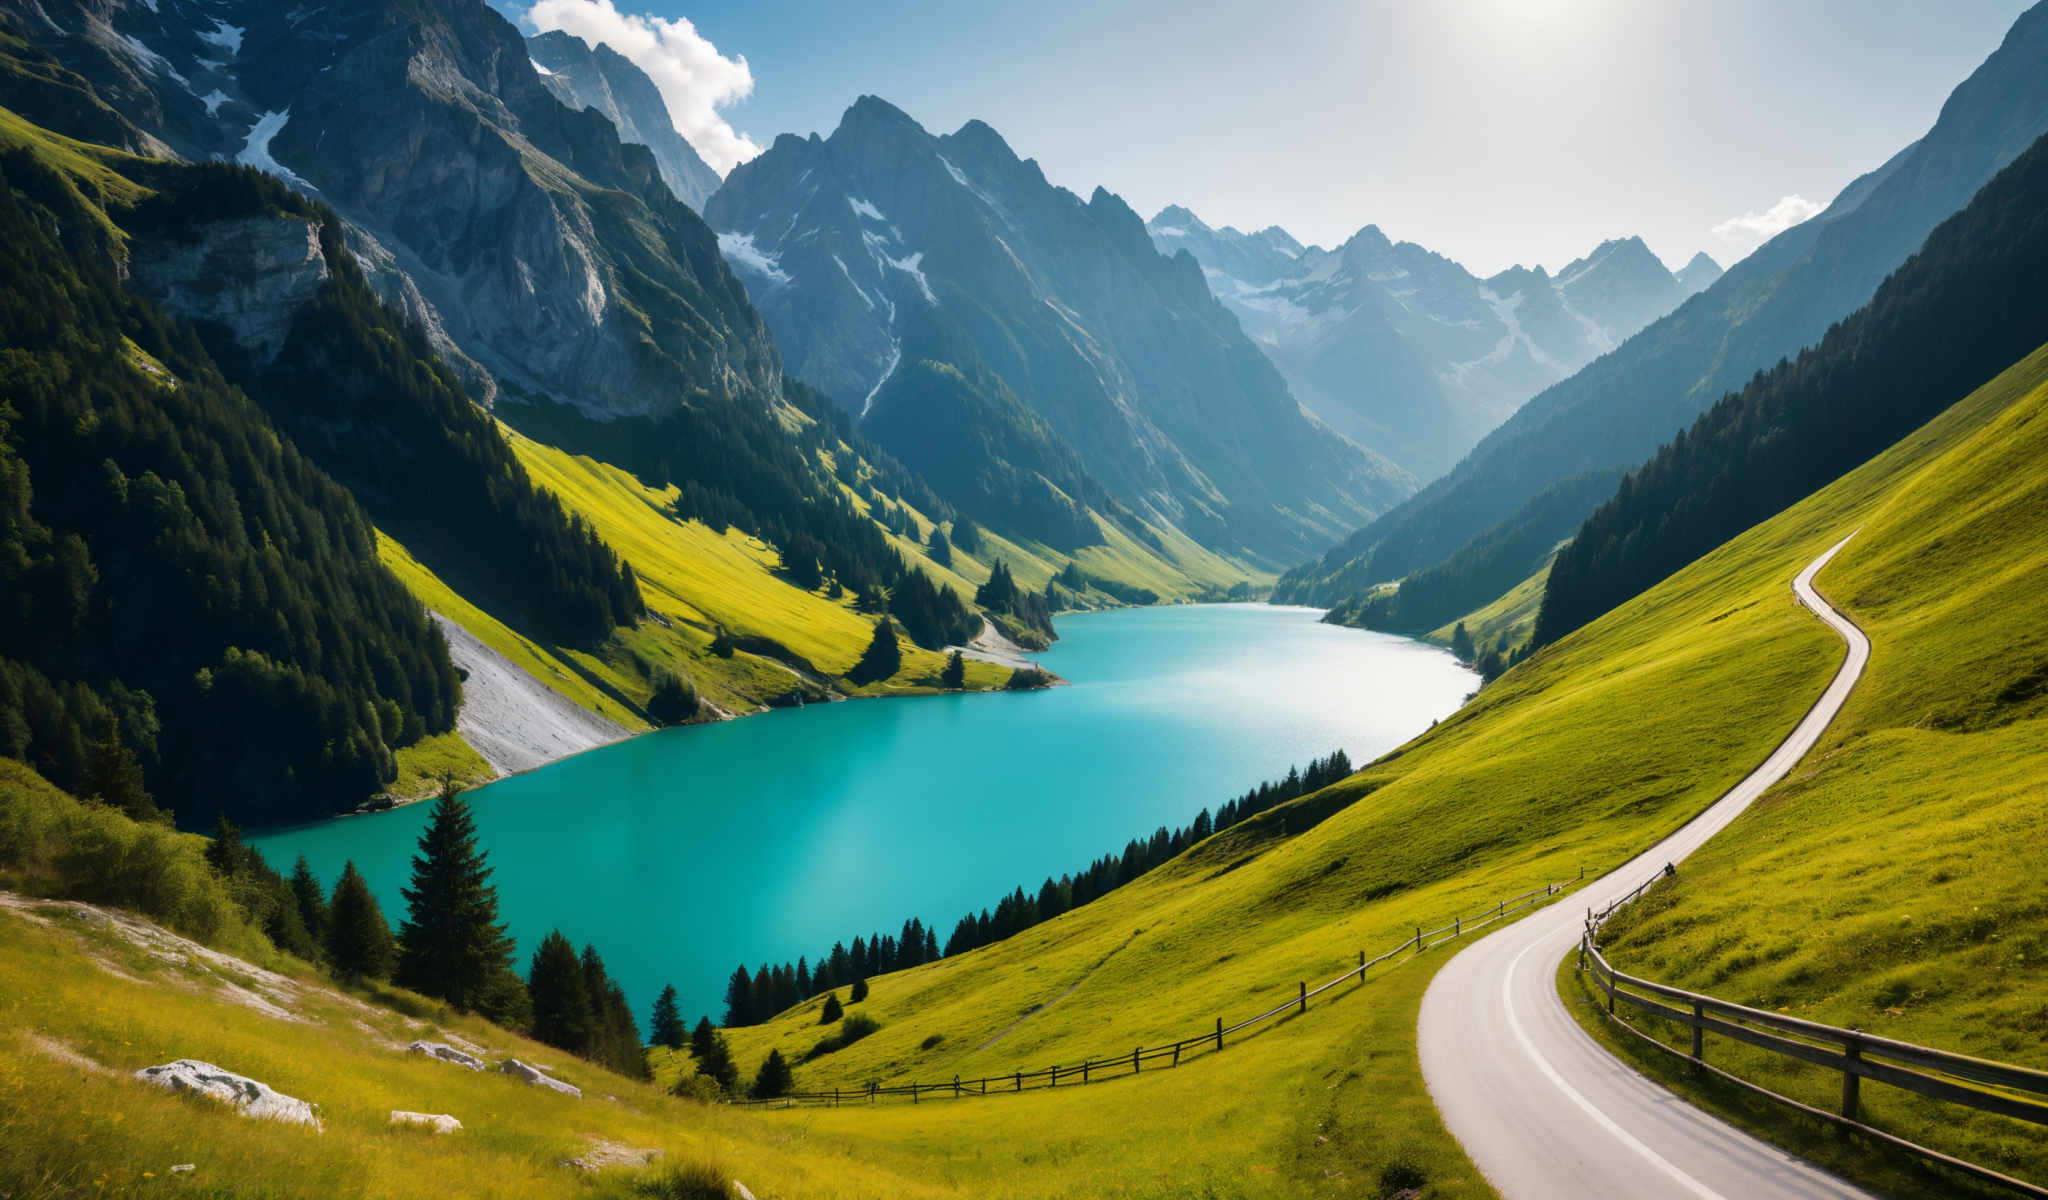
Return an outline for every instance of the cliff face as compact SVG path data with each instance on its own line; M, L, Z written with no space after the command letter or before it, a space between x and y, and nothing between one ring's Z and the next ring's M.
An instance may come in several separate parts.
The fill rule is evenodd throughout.
M318 7L221 0L205 8L140 0L0 0L24 31L93 85L122 118L187 159L229 158L271 171L340 211L380 294L430 329L477 399L495 400L498 382L606 417L660 413L693 397L731 398L763 406L780 390L780 367L769 334L719 254L714 234L671 191L647 147L626 143L602 113L565 106L544 84L517 30L478 0L341 0Z
M297 311L331 276L319 241L320 224L300 217L263 216L230 219L202 225L189 241L158 239L134 244L129 265L132 282L174 316L187 320L221 325L258 365L268 365L281 349Z
M528 39L527 46L545 86L572 109L593 109L611 121L624 142L646 146L653 154L663 180L673 194L698 213L723 181L676 129L659 89L641 69L607 45L590 46L570 33L554 31Z

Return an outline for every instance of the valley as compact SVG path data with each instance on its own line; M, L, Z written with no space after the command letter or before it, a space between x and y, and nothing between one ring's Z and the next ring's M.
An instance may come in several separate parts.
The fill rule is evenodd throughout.
M1830 0L1743 22L1681 6L1274 6L1229 22L1159 21L1117 0L1079 10L727 5L676 0L0 0L0 1197L163 1194L817 1200L925 1196L1442 1200L1657 1196L1983 1200L2048 1190L2048 911L2039 882L2048 673L2048 0L1868 12Z

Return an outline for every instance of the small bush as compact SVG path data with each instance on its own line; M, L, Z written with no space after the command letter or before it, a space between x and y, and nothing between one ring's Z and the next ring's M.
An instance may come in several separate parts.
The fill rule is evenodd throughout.
M945 1035L941 1034L931 1034L922 1041L920 1049L928 1051L937 1047L945 1041Z
M735 1193L724 1172L709 1164L693 1163L643 1173L633 1180L624 1194L654 1200L731 1200Z
M1036 690L1052 687L1056 679L1048 672L1038 667L1023 667L1013 671L1005 686L1009 690Z
M827 1054L837 1051L872 1034L881 1028L880 1022L863 1014L854 1014L845 1017L835 1032L821 1039L804 1055L804 1061L808 1062Z

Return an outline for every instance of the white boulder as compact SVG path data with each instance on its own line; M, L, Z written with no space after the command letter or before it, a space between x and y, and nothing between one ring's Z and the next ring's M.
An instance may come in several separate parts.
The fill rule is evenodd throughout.
M451 1115L445 1114L430 1114L398 1110L391 1110L390 1121L393 1125L418 1126L425 1127L436 1133L447 1134L459 1131L462 1127L462 1123Z
M475 1071L482 1071L486 1064L477 1056L467 1053L448 1044L416 1040L408 1045L408 1051Z
M551 1077L535 1067L515 1059L508 1059L498 1068L503 1072L521 1079L532 1085L543 1086L570 1096L580 1098L582 1093L577 1087Z
M210 1097L233 1107L244 1116L309 1126L317 1130L322 1126L310 1103L278 1093L264 1084L203 1061L186 1059L138 1070L135 1078L175 1092L192 1092Z

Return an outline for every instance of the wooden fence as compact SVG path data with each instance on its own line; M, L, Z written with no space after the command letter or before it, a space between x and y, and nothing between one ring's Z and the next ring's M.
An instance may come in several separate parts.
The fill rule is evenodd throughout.
M1588 912L1580 948L1580 969L1589 972L1606 999L1609 1020L1650 1045L1688 1063L1697 1073L1710 1074L1778 1103L2022 1195L2048 1199L2048 1188L1930 1149L1863 1122L1860 1083L1866 1079L1949 1104L2048 1126L2048 1072L1969 1057L1737 1004L1618 972L1601 952L1597 935L1612 913L1676 870L1670 865L1599 914ZM1840 1110L1832 1111L1795 1100L1705 1062L1705 1038L1709 1033L1842 1073ZM1680 1049L1650 1035L1616 1014L1620 1003L1690 1030L1690 1049Z
M735 1104L781 1107L871 1104L883 1099L907 1099L914 1103L936 1099L959 1099L1089 1084L1136 1075L1148 1069L1170 1069L1196 1057L1223 1051L1227 1039L1266 1022L1307 1012L1310 1001L1348 982L1364 983L1366 972L1405 953L1418 953L1499 921L1516 912L1560 894L1585 877L1583 867L1574 879L1544 886L1501 901L1472 917L1455 916L1450 923L1428 931L1418 926L1413 936L1370 960L1359 950L1357 965L1315 988L1299 981L1296 996L1257 1015L1229 1024L1217 1016L1212 1028L1168 1044L1028 1071L931 1083L867 1084L858 1087L805 1091L767 1099L734 1099Z

